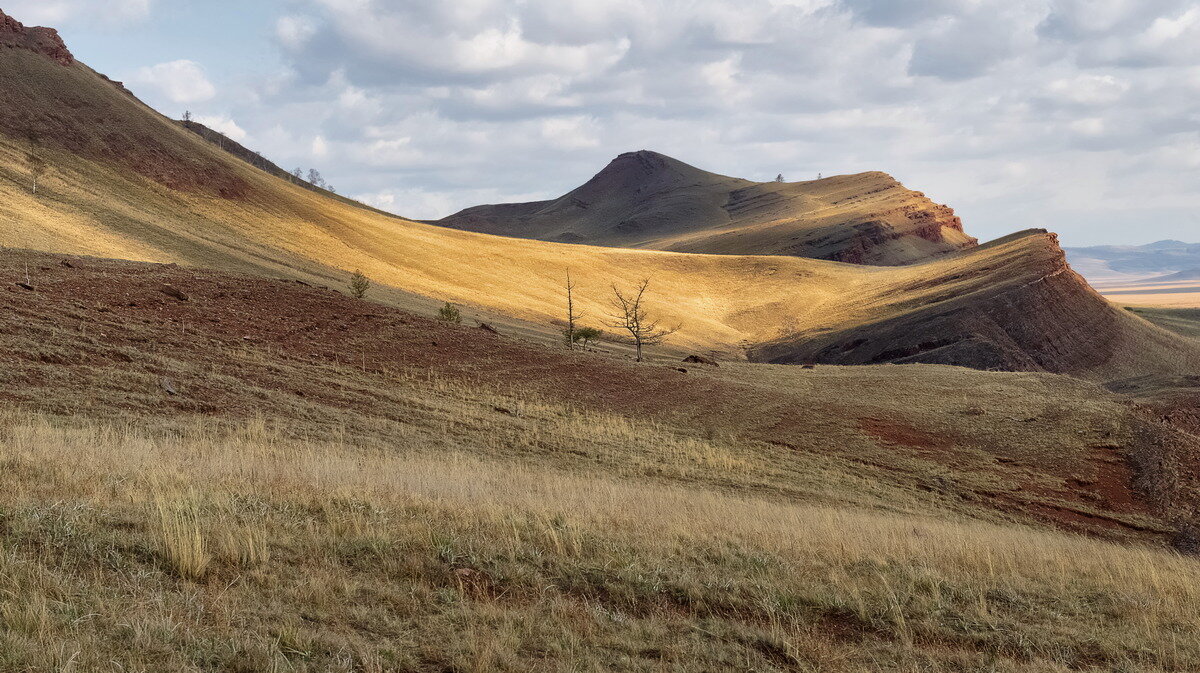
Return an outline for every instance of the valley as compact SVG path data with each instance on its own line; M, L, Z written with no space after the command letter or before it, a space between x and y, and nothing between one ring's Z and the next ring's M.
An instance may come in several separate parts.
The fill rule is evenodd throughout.
M796 671L1183 672L1200 666L1200 318L1191 309L1122 307L1125 290L1094 286L1074 269L1054 232L1033 228L980 244L953 211L879 171L766 184L711 173L650 150L623 153L581 187L553 201L474 207L435 222L398 217L305 182L199 122L168 119L77 59L54 29L28 27L0 12L0 555L0 671ZM625 290L649 280L641 319L671 333L641 363L613 318L614 289ZM568 272L576 326L600 330L592 342L566 344ZM1192 281L1182 277L1145 287L1157 296Z

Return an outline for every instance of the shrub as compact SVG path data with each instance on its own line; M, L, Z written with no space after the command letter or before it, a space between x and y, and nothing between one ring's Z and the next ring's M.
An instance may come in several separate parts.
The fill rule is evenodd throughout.
M447 302L438 312L438 319L447 322L456 324L461 323L461 312L459 308L449 302Z
M349 288L351 293L355 298L360 299L364 298L371 285L370 280L359 270L355 270L349 283Z
M574 330L573 334L568 330L564 330L564 339L573 343L577 343L586 348L592 345L600 339L603 335L602 331L594 327L579 327Z

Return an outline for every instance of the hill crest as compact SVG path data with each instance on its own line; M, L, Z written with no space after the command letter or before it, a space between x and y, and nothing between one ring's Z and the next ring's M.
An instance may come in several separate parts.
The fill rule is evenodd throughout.
M948 206L934 203L922 193L910 190L885 172L868 172L803 182L757 182L713 173L651 150L620 154L585 184L550 201L475 206L432 223L457 229L540 240L697 253L785 255L873 265L904 265L974 246L977 241L964 233L962 222Z

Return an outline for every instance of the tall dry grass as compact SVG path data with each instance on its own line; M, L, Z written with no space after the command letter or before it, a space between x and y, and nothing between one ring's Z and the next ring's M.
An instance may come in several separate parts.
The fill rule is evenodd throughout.
M222 433L197 424L160 434L109 424L7 412L0 415L0 455L6 523L0 576L33 578L47 590L0 598L0 621L30 643L80 639L101 647L102 625L85 635L52 606L89 605L113 583L142 598L122 610L152 610L144 601L187 603L188 586L227 587L206 613L170 608L177 625L211 640L257 638L272 663L331 661L316 654L330 637L351 661L376 662L385 648L372 632L408 611L451 618L462 627L441 650L415 655L419 661L451 661L462 670L520 670L530 664L523 642L532 639L553 650L556 662L609 661L614 640L654 650L680 627L692 634L675 661L678 670L708 670L732 657L786 669L853 670L956 670L954 661L995 661L994 670L1067 670L1093 664L1135 670L1187 670L1200 665L1200 563L1164 550L1124 546L1028 528L801 504L690 485L674 485L564 470L525 460L484 459L460 452L429 456L416 446L366 449L339 442L291 440L262 421ZM109 567L69 551L128 536L145 538L164 578L124 556ZM57 572L75 568L122 577L65 590ZM184 637L161 662L195 656L196 641ZM351 628L293 624L292 610ZM677 460L708 462L706 446L689 456L681 442ZM248 633L236 632L243 609L256 614ZM151 661L110 644L109 657ZM376 595L369 609L338 595ZM109 531L113 521L132 521L134 534ZM542 622L549 611L561 616L551 633ZM405 586L423 587L392 595L399 578Z

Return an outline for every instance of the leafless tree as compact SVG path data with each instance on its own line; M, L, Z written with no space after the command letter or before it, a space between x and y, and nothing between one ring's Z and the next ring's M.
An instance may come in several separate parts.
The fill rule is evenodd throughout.
M324 187L325 182L319 171L314 168L309 170L307 180L316 187Z
M775 182L779 183L783 183L784 182L784 178L782 174L778 174L775 180Z
M185 111L182 116L182 120L186 122L191 122L193 119L192 113L189 111Z
M610 327L628 332L636 348L636 360L641 363L643 346L660 344L670 335L676 332L680 327L667 328L661 327L660 321L650 316L644 306L645 295L650 283L649 279L644 279L629 295L613 284L613 297L611 303L612 309Z
M29 149L26 155L26 164L30 175L31 187L31 193L36 195L40 180L46 174L49 169L49 165L42 153L39 139L35 136L31 136L30 139Z
M292 170L291 173L292 176L299 180L303 180L304 173L302 168L298 167Z
M575 285L570 276L569 268L566 272L566 282L565 286L566 290L567 308L567 328L564 333L566 343L569 348L573 349L577 339L576 332L576 324L584 315L576 313L574 308L573 295Z

